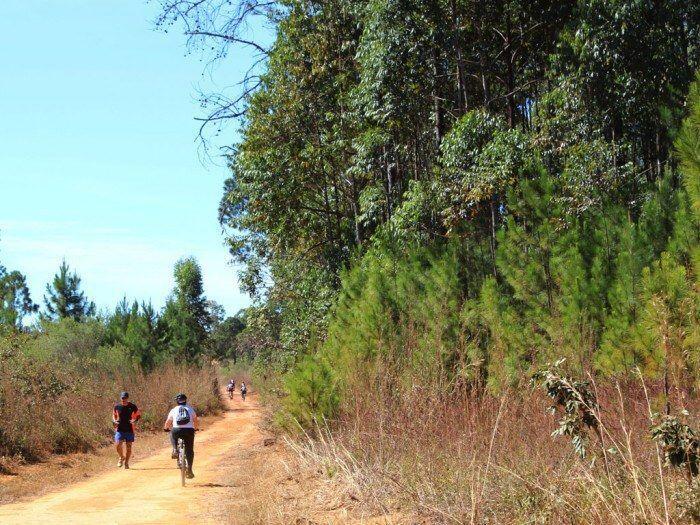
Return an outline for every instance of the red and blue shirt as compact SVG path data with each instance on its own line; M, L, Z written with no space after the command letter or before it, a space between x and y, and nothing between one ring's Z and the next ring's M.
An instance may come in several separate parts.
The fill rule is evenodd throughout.
M123 433L133 433L134 429L132 421L137 421L141 416L139 411L136 405L130 402L125 405L117 404L114 407L113 417L116 422L117 420L116 431Z

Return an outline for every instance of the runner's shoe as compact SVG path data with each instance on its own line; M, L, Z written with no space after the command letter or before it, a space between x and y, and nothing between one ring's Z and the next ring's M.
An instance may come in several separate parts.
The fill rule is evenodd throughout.
M129 469L130 468L128 462L124 462L124 467L125 469Z
M124 465L124 461L123 458L121 458L118 460L117 467L120 468Z
M193 479L195 477L192 471L190 471L186 474L186 478L189 479Z

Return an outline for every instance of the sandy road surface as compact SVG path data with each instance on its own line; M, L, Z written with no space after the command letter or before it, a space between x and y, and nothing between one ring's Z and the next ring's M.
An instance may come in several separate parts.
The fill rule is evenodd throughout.
M188 487L180 487L179 472L170 456L170 449L167 445L167 435L163 433L164 447L158 453L143 459L132 460L130 470L116 469L76 484L65 490L47 495L28 502L0 506L0 524L152 524L208 523L198 511L213 499L222 497L227 489L216 483L217 464L238 449L256 446L263 438L257 426L259 415L254 399L249 398L244 404L237 395L232 402L226 398L229 408L224 417L196 436L194 470L196 478L188 481Z

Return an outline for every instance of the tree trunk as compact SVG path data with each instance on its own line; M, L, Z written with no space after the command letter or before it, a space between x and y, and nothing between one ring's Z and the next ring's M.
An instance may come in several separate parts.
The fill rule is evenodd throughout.
M496 246L496 200L497 202L496 196L493 196L490 201L491 227L490 244L490 248L492 259L492 269L494 278L498 277L497 276L496 255L495 256Z
M439 95L440 75L439 53L436 43L433 47L433 73L434 77L433 88L433 107L435 123L435 133L436 145L439 149L444 132L443 113Z
M456 51L456 76L457 102L458 114L461 116L465 112L467 107L466 94L461 47L460 31L459 16L457 10L456 0L451 0L452 24L453 22L454 47Z
M515 125L515 80L513 60L514 60L514 55L511 48L512 44L512 38L510 24L510 22L507 18L506 27L505 52L507 72L507 111L508 125L510 129L513 129Z

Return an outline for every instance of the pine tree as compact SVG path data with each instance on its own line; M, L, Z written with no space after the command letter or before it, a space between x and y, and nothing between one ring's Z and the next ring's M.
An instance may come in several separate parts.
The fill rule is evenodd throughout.
M174 270L175 287L172 294L167 302L159 323L162 340L171 355L184 358L190 361L194 360L202 351L210 325L211 317L207 309L207 301L204 292L201 268L194 257L179 260L175 265Z
M80 286L81 280L75 271L71 273L68 265L65 260L60 264L59 271L54 277L52 283L46 285L46 294L44 300L46 312L43 317L53 320L61 319L70 317L78 321L95 314L95 304L87 299L84 292L80 291Z
M692 347L694 327L697 323L695 308L695 297L692 295L685 268L665 252L651 267L644 268L642 275L642 287L640 295L640 317L634 331L634 344L643 350L641 367L645 373L653 377L661 377L664 381L668 411L668 395L672 386L683 386L688 376L688 355L692 360L697 350Z
M700 228L700 72L697 73L696 81L692 84L688 100L688 105L690 112L683 124L681 131L675 144L681 162L680 164L683 181L694 219L696 233ZM696 245L692 251L696 283L700 284L700 245Z
M631 331L638 316L638 297L641 286L641 274L644 257L639 253L640 245L635 224L627 218L620 226L617 234L619 246L614 260L614 277L606 295L609 307L601 344L595 355L595 362L598 369L606 373L619 373L630 371L640 362L639 352L633 343Z
M153 368L156 363L160 350L156 329L157 325L157 316L151 304L141 303L140 307L135 301L131 313L128 325L124 335L124 343L128 350L131 356L137 359L142 368L147 371Z

